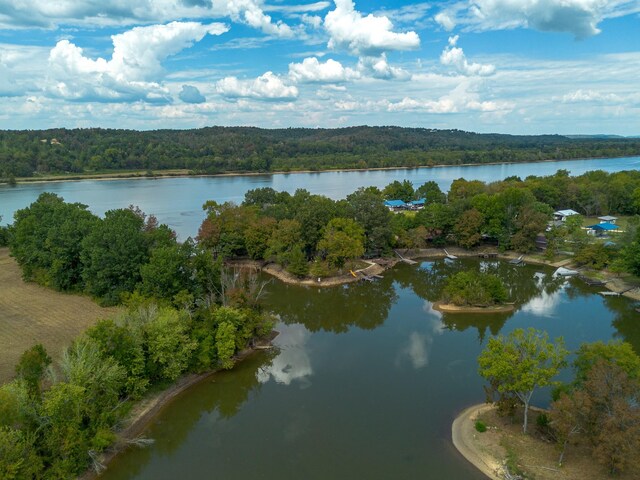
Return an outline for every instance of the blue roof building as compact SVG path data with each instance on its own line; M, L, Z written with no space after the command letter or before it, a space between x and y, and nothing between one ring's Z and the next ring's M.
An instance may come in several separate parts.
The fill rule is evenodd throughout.
M591 225L586 228L591 229L597 231L613 231L618 230L621 228L620 227L614 224L610 223L598 223L600 224Z
M400 200L386 200L384 203L385 206L396 209L397 208L405 208L407 205L404 201Z

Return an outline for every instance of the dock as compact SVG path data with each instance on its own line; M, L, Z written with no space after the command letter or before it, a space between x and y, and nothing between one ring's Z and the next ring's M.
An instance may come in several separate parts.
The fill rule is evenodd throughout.
M404 257L396 250L394 251L396 254L404 263L406 263L410 265L414 265L418 263L418 262L415 261Z
M445 258L449 259L450 260L456 260L458 257L449 253L446 249L443 249L445 254Z
M588 285L591 286L603 286L608 282L601 280L587 277L583 275L578 275L578 279L579 278Z

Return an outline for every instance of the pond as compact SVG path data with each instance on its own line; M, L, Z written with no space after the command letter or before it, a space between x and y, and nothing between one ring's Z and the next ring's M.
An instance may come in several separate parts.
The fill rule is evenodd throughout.
M271 281L266 306L280 317L275 351L257 353L230 371L221 373L187 391L165 408L146 432L156 443L145 449L132 448L119 456L102 476L103 480L220 478L225 480L272 479L463 479L478 480L485 478L460 456L450 442L451 421L464 407L484 401L483 383L477 372L477 357L490 336L529 327L546 330L552 338L563 335L570 350L583 343L614 338L631 342L640 351L640 315L634 309L634 303L623 297L602 297L578 279L553 278L551 268L530 265L516 267L504 262L463 259L450 264L442 260L425 261L413 266L401 264L384 274L384 279L371 284L354 284L326 289L298 287ZM461 269L478 269L500 275L508 286L517 311L504 314L441 314L431 307L439 298L444 279ZM548 405L548 390L538 393L533 404Z

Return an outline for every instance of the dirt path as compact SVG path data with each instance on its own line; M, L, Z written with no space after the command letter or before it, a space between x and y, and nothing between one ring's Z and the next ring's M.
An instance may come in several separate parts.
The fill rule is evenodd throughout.
M503 467L493 456L485 451L478 437L478 433L475 429L475 422L478 416L494 407L488 404L478 404L470 407L466 409L457 416L452 425L452 441L457 450L471 463L492 480L502 480L503 476L501 474Z

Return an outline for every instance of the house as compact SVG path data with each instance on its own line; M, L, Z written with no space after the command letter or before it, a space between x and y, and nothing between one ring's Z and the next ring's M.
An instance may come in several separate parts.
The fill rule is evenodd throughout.
M601 216L597 218L599 219L601 224L605 223L609 223L614 224L618 217L607 215L605 216Z
M419 198L421 199L414 200L410 202L409 201L410 209L414 210L418 210L423 209L426 202L426 198Z
M567 210L558 210L557 212L553 212L553 219L564 223L567 219L573 215L580 215L579 213L574 210L569 209Z
M586 227L589 234L594 235L600 236L606 233L612 232L616 232L620 231L620 227L614 224L604 222L606 223L601 223L593 225Z
M577 212L571 209L566 209L568 210L561 210L554 212L554 220L559 221L564 223L568 217L575 215L579 215L579 212Z
M385 200L384 204L390 211L394 212L406 209L408 208L408 206L404 201L400 200Z

